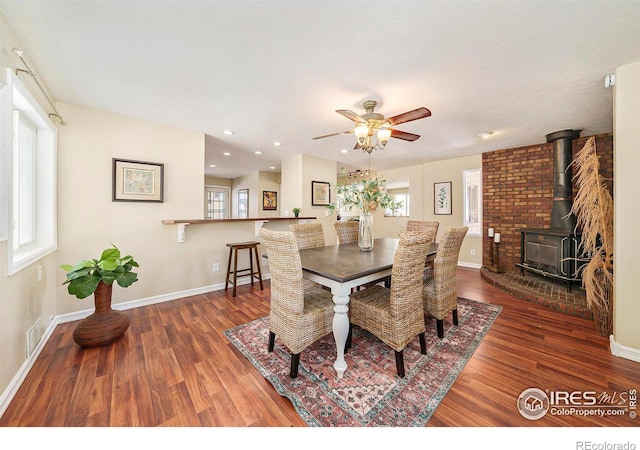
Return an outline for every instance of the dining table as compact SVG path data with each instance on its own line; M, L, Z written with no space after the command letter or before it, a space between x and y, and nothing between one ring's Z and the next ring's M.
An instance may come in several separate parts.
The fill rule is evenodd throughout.
M364 285L371 282L380 281L390 276L392 272L393 262L399 240L398 238L376 238L374 242L373 249L369 251L361 251L356 243L341 244L317 247L299 250L303 274L303 278L330 288L335 305L332 327L336 348L336 359L333 365L339 378L343 377L347 368L347 364L344 357L344 350L349 331L348 307L352 288ZM426 259L432 259L437 251L438 244L432 243L429 248Z

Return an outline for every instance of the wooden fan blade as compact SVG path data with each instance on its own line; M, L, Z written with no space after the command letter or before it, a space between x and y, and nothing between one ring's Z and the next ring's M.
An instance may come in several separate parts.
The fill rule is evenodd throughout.
M392 129L391 132L391 137L408 141L414 141L421 137L420 136L420 135L415 134Z
M353 133L353 130L346 130L348 131L344 131L336 133L314 137L311 139L320 139L333 136L337 136L346 134L350 134Z
M424 107L422 107L414 110L403 113L386 119L392 126L395 125L424 118L431 116L431 111Z
M362 122L366 123L367 121L355 113L349 110L336 110L336 112L344 116L357 123Z

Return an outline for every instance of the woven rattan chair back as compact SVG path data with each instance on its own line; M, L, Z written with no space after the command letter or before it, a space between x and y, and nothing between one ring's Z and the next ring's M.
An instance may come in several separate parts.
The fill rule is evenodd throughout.
M421 352L426 355L425 326L422 292L422 286L424 263L430 243L430 235L426 233L414 233L404 232L401 236L394 258L390 289L379 285L370 286L352 295L350 303L350 321L352 325L357 325L369 331L395 350L397 372L400 377L404 376L403 350L414 337L419 336ZM350 338L346 341L350 346Z
M430 242L435 242L439 226L439 221L426 221L408 220L406 227L406 232L422 232L433 231L433 240Z
M262 228L260 233L267 255L270 271L271 296L270 303L269 328L270 333L269 338L268 351L273 351L276 335L280 338L292 353L290 373L291 379L297 376L300 352L316 341L332 331L333 309L334 305L331 292L318 288L304 289L301 262L296 239L293 233L289 231L273 231Z
M452 311L454 324L457 325L457 295L456 270L461 246L469 227L455 227L446 229L439 244L434 263L433 276L425 280L424 287L424 307L426 311L436 318L438 335L441 339L443 336L443 317Z
M349 221L343 222L339 221L334 223L334 225L337 235L339 244L353 243L358 241L359 223L355 221Z
M300 250L308 248L320 247L325 245L324 233L322 224L317 222L312 223L300 224L290 224L289 228L294 233L297 243L298 249Z

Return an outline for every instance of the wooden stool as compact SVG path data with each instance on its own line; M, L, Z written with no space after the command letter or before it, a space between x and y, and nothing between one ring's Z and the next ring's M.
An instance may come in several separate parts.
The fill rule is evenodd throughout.
M255 241L249 241L251 242L233 243L227 243L226 245L230 248L227 269L227 273L225 285L225 292L228 288L229 283L233 283L233 297L236 296L237 277L250 276L251 278L251 284L253 285L255 279L259 280L260 284L260 289L263 290L263 283L261 275L261 270L260 261L258 253L259 242ZM238 262L238 250L242 250L247 248L249 252L250 267L245 269L238 270L237 266ZM254 265L253 260L254 256L256 261L256 269L254 272ZM233 260L233 271L231 268L232 258ZM231 279L231 275L233 275L233 279Z

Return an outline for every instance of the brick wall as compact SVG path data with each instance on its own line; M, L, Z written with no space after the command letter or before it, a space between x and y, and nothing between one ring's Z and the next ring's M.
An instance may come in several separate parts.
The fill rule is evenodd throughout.
M506 270L513 270L515 263L520 261L520 234L518 230L525 228L550 228L553 193L553 143L543 143L524 147L500 150L482 154L483 195L483 264L488 265L490 260L489 247L489 240L486 236L489 226L501 234L500 253L500 266ZM613 196L613 134L596 135L596 150L600 160L601 173L607 180L610 191ZM573 156L584 146L588 136L575 139L572 144ZM576 187L574 182L573 187L575 196Z

